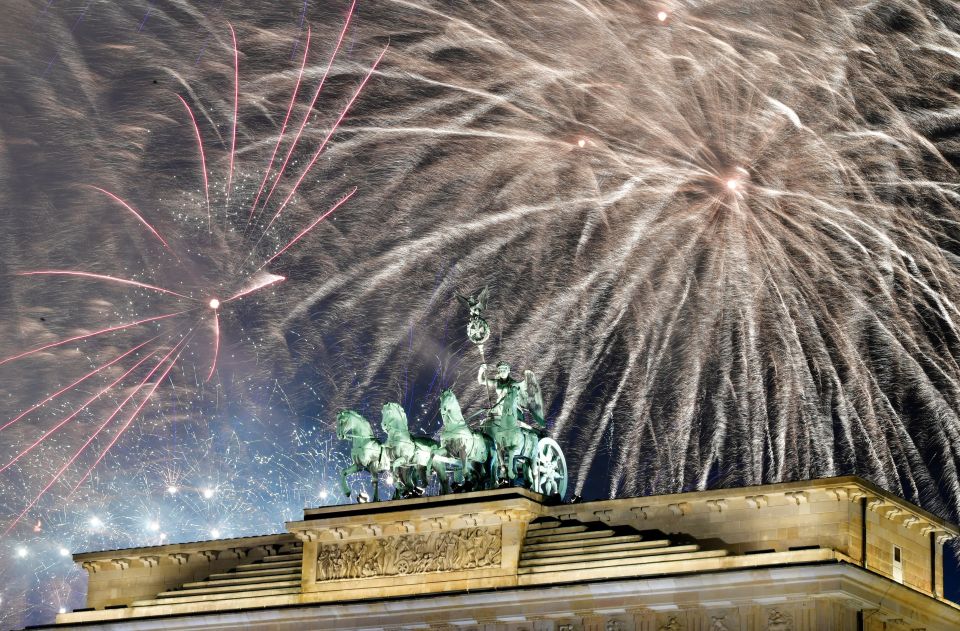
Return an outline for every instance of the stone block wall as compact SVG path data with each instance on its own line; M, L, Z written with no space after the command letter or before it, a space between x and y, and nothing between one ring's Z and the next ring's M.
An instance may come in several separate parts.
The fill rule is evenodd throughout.
M892 578L893 545L901 547L903 562L903 583L925 593L942 595L942 544L957 534L954 527L858 478L849 477L746 488L614 500L550 508L553 517L605 522L614 525L628 525L641 530L659 530L667 534L690 535L703 544L721 546L735 555L753 554L765 551L784 552L816 547L835 550L851 563L863 564L862 530L864 503L867 528L867 569ZM935 544L935 555L931 558L930 543L931 534Z

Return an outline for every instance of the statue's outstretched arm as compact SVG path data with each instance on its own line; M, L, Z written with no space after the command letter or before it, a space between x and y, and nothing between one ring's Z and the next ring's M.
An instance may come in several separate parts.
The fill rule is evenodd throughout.
M479 369L478 374L478 382L480 385L487 386L489 381L487 377L487 364L482 364Z

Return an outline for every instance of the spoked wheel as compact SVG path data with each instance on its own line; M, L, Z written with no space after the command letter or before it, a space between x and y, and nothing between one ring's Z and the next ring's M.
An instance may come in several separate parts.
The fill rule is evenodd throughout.
M538 441L533 468L533 490L546 496L558 495L562 498L566 495L568 478L567 466L561 449L557 442L551 438L545 437Z

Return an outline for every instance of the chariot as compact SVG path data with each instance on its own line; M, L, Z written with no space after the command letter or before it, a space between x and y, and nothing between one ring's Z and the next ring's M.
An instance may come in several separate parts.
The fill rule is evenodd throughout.
M374 499L377 499L378 474L382 471L391 471L396 496L402 497L423 494L432 473L437 476L442 492L479 490L518 485L546 496L563 498L567 493L568 475L566 460L558 443L547 435L544 408L540 387L534 373L525 370L523 380L513 380L508 363L500 362L491 376L485 360L478 373L478 381L486 389L488 406L465 419L456 395L448 388L440 396L440 412L443 424L438 440L410 435L406 414L396 402L383 405L381 426L389 438L382 444L376 441L369 423L355 412L344 410L338 416L338 438L353 440L352 465L340 472L344 495L351 496L345 475L366 469L373 477ZM483 360L483 346L491 331L482 315L488 295L485 288L478 296L460 299L469 308L470 321L467 327L468 338L477 346Z
M455 489L478 490L519 483L524 487L547 496L566 496L568 477L565 457L558 443L547 435L543 427L524 422L519 416L515 399L519 393L512 388L501 402L501 413L497 413L495 408L480 411L486 414L480 426L473 429L463 416L455 394L447 389L441 396L440 408L443 425L440 436L440 446L435 455L453 469Z

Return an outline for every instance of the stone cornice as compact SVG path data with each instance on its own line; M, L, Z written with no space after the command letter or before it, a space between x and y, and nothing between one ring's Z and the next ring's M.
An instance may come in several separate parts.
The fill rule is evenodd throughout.
M147 557L165 557L177 555L194 555L213 552L228 552L235 555L260 547L272 547L291 542L293 539L289 533L271 535L184 543L94 552L75 553L72 559L77 563L84 565L91 563L108 563L115 560L133 561L140 565L140 560Z
M763 512L766 507L787 504L797 505L808 504L814 494L823 494L837 501L857 502L866 497L870 509L915 531L935 532L944 539L960 536L958 527L900 498L857 476L844 476L810 481L801 481L740 488L697 491L674 494L603 500L547 509L550 514L559 518L598 519L598 515L608 516L613 512L629 513L638 521L667 517L682 520L692 512L721 512L729 509L746 507Z

